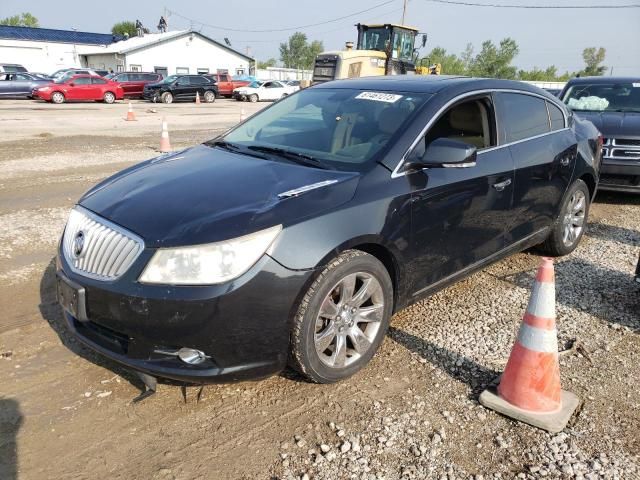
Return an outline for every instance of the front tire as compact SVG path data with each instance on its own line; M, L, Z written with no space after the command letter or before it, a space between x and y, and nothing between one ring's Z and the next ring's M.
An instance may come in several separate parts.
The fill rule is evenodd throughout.
M61 104L65 102L65 97L63 93L59 92L55 92L51 95L51 99L52 103L57 104Z
M166 104L172 104L174 99L173 96L170 92L164 92L161 97L162 102Z
M570 187L565 195L559 216L553 225L550 235L540 247L545 254L552 256L563 256L572 252L578 245L584 233L588 217L590 202L590 193L588 188L584 181L577 179Z
M376 352L387 331L392 311L393 297L393 286L388 272L383 264L373 256L359 250L348 250L337 257L324 269L309 288L302 300L295 317L292 331L290 365L311 381L318 383L333 383L353 375L367 364Z
M115 101L115 95L111 92L106 92L104 95L103 99L105 103L109 104L113 104Z

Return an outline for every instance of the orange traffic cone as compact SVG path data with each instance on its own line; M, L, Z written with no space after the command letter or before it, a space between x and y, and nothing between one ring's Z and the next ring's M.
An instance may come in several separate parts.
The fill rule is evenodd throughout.
M171 151L171 147L170 142L168 128L166 120L163 117L162 124L162 130L160 142L160 152L165 153Z
M507 416L552 432L559 432L565 427L580 401L574 394L561 390L555 312L555 282L553 260L549 258L543 258L537 273L529 303L521 324L517 339L496 391L492 388L485 390L480 397L480 403Z
M195 102L196 104L200 104L201 102L199 94L199 92L196 92L196 97Z
M136 119L135 114L133 110L132 104L130 101L128 105L128 110L127 114L126 121L136 121Z

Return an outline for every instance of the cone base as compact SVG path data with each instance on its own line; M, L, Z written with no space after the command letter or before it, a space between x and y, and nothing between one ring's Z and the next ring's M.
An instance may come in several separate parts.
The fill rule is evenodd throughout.
M568 391L562 390L561 395L561 409L552 413L538 413L522 409L515 406L498 396L496 386L491 386L481 393L478 401L485 407L511 418L545 430L552 433L557 433L561 431L565 428L573 414L581 402L579 398L574 394Z

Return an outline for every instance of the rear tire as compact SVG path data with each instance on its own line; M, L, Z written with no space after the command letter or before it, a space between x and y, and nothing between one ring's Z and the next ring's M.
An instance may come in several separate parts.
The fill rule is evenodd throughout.
M170 92L164 92L161 97L162 102L166 104L172 104L174 99L173 96Z
M60 92L53 92L51 96L51 102L55 104L60 104L64 103L66 99L65 98L64 94Z
M252 94L248 96L248 98L249 102L254 103L258 101L259 99L257 94Z
M215 102L216 98L216 96L214 92L212 91L205 91L203 97L204 95L204 101L207 103L211 103Z
M393 285L385 266L373 256L359 250L347 250L337 257L323 270L306 292L295 315L291 339L290 365L311 381L318 383L332 383L351 376L364 367L374 355L387 332L393 304Z
M550 256L563 256L568 254L577 248L585 229L587 223L590 204L590 193L588 188L584 181L577 179L569 188L565 194L559 216L555 223L552 225L552 229L547 239L539 247L542 252Z
M115 101L115 95L111 92L106 92L104 95L103 99L105 103L109 104L113 104Z

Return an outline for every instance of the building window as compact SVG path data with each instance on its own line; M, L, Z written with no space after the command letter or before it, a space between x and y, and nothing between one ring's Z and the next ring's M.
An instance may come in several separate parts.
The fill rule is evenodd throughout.
M120 64L116 65L116 71L119 72L123 72L124 70L124 65Z
M189 68L187 67L176 67L176 74L180 75L185 74L189 74Z
M236 75L243 75L245 74L245 70L241 68L237 68L239 69L236 69Z
M209 73L209 69L207 68L197 68L197 74L207 74Z
M139 72L142 71L141 65L130 65L130 67L131 71L135 72Z
M220 74L227 74L229 73L228 69L217 69L217 73Z

